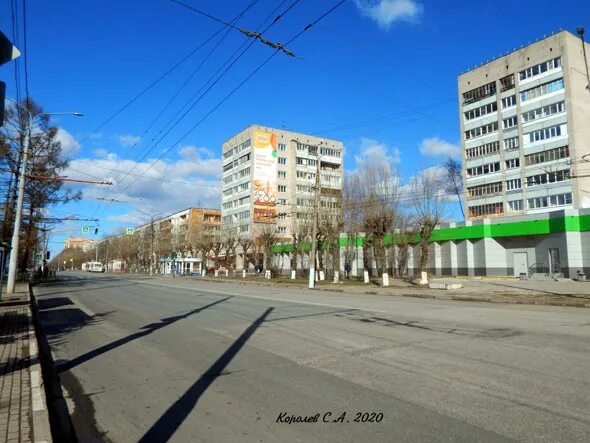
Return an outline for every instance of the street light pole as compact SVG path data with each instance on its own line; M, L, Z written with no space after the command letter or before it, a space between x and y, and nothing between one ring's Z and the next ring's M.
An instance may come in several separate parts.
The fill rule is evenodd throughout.
M321 182L320 178L321 170L320 166L321 158L320 152L319 151L322 144L321 142L316 148L316 175L315 188L314 209L312 230L311 261L308 288L313 289L315 285L316 248L316 240L318 227L319 209L319 205L321 190Z
M11 249L9 265L9 271L7 283L7 294L14 294L16 279L19 241L20 229L24 196L24 189L30 139L30 133L32 122L32 117L30 112L27 108L27 123L23 147L21 166L19 173L19 177L17 203L11 245Z
M14 294L18 264L18 255L19 241L24 193L28 155L33 118L31 113L28 108L22 106L17 102L11 99L16 105L26 112L27 118L27 122L23 144L23 151L19 175L17 203L11 245L11 249L9 265L9 271L7 283L7 294ZM70 115L81 116L84 114L78 113L67 113ZM44 113L41 115L50 115L56 113Z

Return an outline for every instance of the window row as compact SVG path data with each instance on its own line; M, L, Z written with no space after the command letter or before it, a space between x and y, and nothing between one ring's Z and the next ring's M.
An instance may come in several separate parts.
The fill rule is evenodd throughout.
M569 150L568 146L563 146L558 148L557 148L546 151L530 154L525 156L525 165L527 166L561 159L569 157Z
M561 58L559 57L539 64L531 67L524 70L519 73L519 77L521 81L538 75L561 66Z
M525 139L529 139L529 143L533 143L557 137L566 134L565 127L562 132L562 125L556 125L550 127L524 134Z
M486 215L497 214L503 214L503 205L500 201L499 203L494 203L481 205L473 206L468 207L468 213L469 217L477 217Z
M286 151L286 144L282 143L279 143L278 146L278 150L281 151Z
M465 139L469 139L477 137L494 132L498 130L498 122L493 122L488 124L478 127L465 131Z
M523 209L523 201L521 200L514 200L512 201L508 201L507 204L507 211L510 212L522 211Z
M518 136L509 138L503 140L504 148L506 150L510 150L519 148L519 143Z
M493 183L476 186L467 189L468 193L468 198L475 198L484 196L488 196L498 194L502 192L502 182Z
M520 165L520 159L518 158L514 158L505 161L506 167L506 169L511 169L518 168Z
M225 160L243 151L251 146L251 142L250 138L239 145L233 148L226 151L223 155L223 160Z
M515 79L514 74L512 74L500 79L501 91L502 92L512 89L515 87Z
M502 107L503 109L517 105L516 104L516 95L511 95L513 96L506 97L502 99Z
M551 172L547 172L527 177L527 187L532 187L548 183L553 183L568 180L571 178L570 173L570 169L564 170Z
M521 102L523 102L554 92L558 91L564 88L564 84L563 79L559 79L548 83L543 84L533 88L520 92L520 98Z
M565 205L572 204L572 193L565 193L567 194L553 195L554 196L540 197L532 198L527 201L529 209L534 209L550 207L555 206L561 206Z
M248 175L250 175L251 170L250 166L239 171L239 178L242 178Z
M320 150L320 154L323 155L340 158L341 156L341 151L337 149L325 147L321 147Z
M278 171L278 178L281 179L286 179L287 177L287 172L285 171Z
M511 117L510 117L503 119L503 129L508 129L514 127L518 125L518 120L517 116L513 116Z
M287 186L285 185L278 185L278 192L287 192Z
M500 162L496 162L479 166L470 168L467 168L466 172L468 177L477 176L492 173L500 171Z
M315 180L316 176L316 173L312 173L303 171L297 171L296 173L296 177L299 179Z
M565 111L565 101L560 102L545 106L529 111L522 113L522 117L524 122L529 122L538 119L550 116L555 114L560 113Z
M465 155L467 159L475 158L488 155L493 154L498 152L500 146L499 141L494 141L476 147L465 149Z
M474 89L463 94L463 103L466 104L476 102L496 94L496 82L492 82L482 86Z
M469 120L483 116L497 111L497 102L492 102L492 103L464 112L465 120Z

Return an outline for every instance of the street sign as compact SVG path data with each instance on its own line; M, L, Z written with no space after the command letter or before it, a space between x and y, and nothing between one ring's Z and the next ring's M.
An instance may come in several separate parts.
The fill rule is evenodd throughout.
M20 51L16 48L12 42L0 31L0 65L1 65L15 59L21 55Z
M90 232L90 228L88 226L84 226L82 229L82 233L86 234Z
M129 235L133 235L134 233L134 228L126 228L126 234Z

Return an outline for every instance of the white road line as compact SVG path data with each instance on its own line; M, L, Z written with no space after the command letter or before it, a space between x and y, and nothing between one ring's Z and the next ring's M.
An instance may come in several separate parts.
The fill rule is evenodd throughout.
M173 288L187 290L193 290L196 292L205 292L215 294L227 295L272 301L280 301L290 303L296 303L316 306L337 308L352 309L361 311L385 313L390 313L387 311L376 309L351 306L347 305L337 305L325 303L319 303L299 300L295 300L272 297L257 296L253 295L231 292L185 287L148 281L132 280L133 281L139 283Z

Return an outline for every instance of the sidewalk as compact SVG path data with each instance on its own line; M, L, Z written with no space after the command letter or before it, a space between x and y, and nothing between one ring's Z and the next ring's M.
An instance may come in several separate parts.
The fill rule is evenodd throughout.
M380 286L374 283L363 284L355 281L345 281L339 285L327 281L317 283L315 290L322 291L391 296L411 297L449 300L520 304L543 305L590 308L590 282L562 281L520 281L513 279L495 279L431 278L431 282L459 283L463 285L461 289L448 290L432 289L411 284L404 281L391 278L389 287ZM290 282L284 278L270 280L248 277L244 279L238 277L232 278L208 276L201 278L206 281L217 282L232 282L237 283L303 289L307 288L307 283L303 278Z
M51 437L41 378L41 371L38 359L37 343L33 325L28 288L28 284L18 284L14 294L6 294L3 289L0 308L0 442L51 442Z

